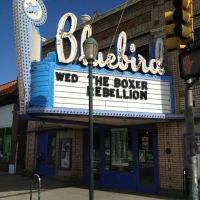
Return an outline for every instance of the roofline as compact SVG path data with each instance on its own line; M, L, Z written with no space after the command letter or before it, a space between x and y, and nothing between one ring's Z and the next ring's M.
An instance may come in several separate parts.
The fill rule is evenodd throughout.
M2 84L1 86L0 84L0 87L11 83L17 81L17 79L10 81Z
M8 82L1 85L0 86L0 100L7 98L11 96L18 96L18 85L17 80L13 80L13 81ZM11 88L12 88L12 92L7 93L3 91L6 91L10 89Z

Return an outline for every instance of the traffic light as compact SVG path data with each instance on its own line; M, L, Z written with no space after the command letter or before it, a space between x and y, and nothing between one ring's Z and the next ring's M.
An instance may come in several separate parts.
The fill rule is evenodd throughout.
M177 49L180 50L186 46L188 44L189 44L193 43L194 39L193 22L193 13L192 0L173 0L173 6L175 7L175 11L173 11L165 12L165 20L167 25L165 27L165 31L167 38L165 41L166 46L167 50Z
M190 49L186 51L181 52L179 55L179 61L180 75L182 79L186 79L198 77L200 76L200 58L199 60L200 54L200 46L198 46L198 47Z

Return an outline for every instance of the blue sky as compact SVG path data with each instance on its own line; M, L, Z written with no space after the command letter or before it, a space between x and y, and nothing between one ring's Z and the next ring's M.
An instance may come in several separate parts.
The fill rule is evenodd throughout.
M126 0L113 0L115 1L109 0L71 0L73 1L65 0L43 0L47 10L47 15L48 15L46 23L41 27L41 35L46 38L49 39L55 36L57 25L61 17L66 13L71 12L75 14L77 18L79 25L80 23L80 16L83 14L87 14L94 18L94 11L97 10L101 14L113 8L126 2ZM13 23L12 4L12 0L1 0L0 13L0 23L1 27L0 34L0 46L1 44L0 53L0 85L16 79L17 77L16 59L15 52L14 29Z

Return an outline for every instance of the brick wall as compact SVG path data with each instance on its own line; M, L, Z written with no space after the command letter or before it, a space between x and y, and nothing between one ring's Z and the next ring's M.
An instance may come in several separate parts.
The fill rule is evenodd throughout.
M81 178L83 175L83 130L81 129L73 129L74 138L73 142L72 151L72 177L76 177Z
M160 188L181 190L182 188L182 181L183 159L183 154L181 126L181 121L169 121L171 122L163 123L159 123L157 124L158 132L158 154L159 166L159 170ZM167 154L166 151L167 147L171 149L171 154Z
M36 168L36 158L37 142L37 134L34 132L30 133L27 133L27 139L26 152L26 156L25 169L29 172L34 173L36 169L35 166Z
M55 155L56 179L63 180L68 180L72 177L77 178L81 178L83 175L83 130L81 129L68 129L66 130L59 130L55 131L56 133L56 150ZM59 143L60 139L64 139L65 138L72 138L72 166L71 170L60 170L59 167ZM36 163L37 139L37 135L40 133L32 132L31 133L27 133L27 137L26 156L26 170L31 173L35 172L36 168L35 169ZM40 129L44 129L53 126L53 124L40 122L29 122L28 129L32 129L40 127ZM42 128L41 126L42 123ZM44 131L47 132L49 131Z
M72 178L76 178L80 179L83 175L83 130L81 129L66 129L68 130L57 131L57 135L56 140L57 140L56 145L56 179L61 180L68 180ZM59 139L70 138L72 139L72 157L71 162L72 160L71 170L60 170L59 167Z

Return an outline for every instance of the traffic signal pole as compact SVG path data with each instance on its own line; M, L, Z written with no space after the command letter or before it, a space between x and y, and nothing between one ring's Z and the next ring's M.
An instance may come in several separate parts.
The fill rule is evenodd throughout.
M193 97L192 93L193 85L199 80L196 78L193 82L191 77L198 77L200 76L199 67L199 59L193 51L186 51L186 53L184 49L185 54L181 53L179 56L179 65L181 74L181 78L185 78L185 101L186 123L186 127L187 149L188 169L189 191L189 200L198 200L198 187L197 168L197 164L195 146L194 121L193 106ZM173 5L176 10L165 12L165 18L166 24L165 28L166 38L165 42L167 50L172 50L176 48L180 52L190 44L194 43L194 36L193 13L193 0L172 0Z
M188 170L189 190L189 200L199 200L198 193L198 185L197 168L197 164L195 148L195 143L194 124L193 104L193 97L192 92L193 86L199 79L200 78L196 78L192 83L192 80L190 79L186 80L185 83L185 101L186 121L186 128L187 148L187 152L188 166Z

